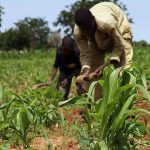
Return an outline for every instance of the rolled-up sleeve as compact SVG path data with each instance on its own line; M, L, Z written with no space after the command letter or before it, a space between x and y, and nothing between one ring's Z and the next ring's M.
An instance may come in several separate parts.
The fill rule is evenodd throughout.
M90 70L90 56L88 48L88 43L86 37L87 36L81 35L81 34L78 27L77 26L76 24L74 30L74 35L78 46L80 50L80 59L82 67L81 71L82 70L85 68L89 68Z

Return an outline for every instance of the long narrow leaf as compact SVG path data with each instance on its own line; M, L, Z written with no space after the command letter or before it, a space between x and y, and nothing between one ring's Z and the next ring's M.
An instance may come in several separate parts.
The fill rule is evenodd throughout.
M3 89L0 85L0 103L2 101L3 95Z
M108 148L105 142L103 140L101 141L96 143L94 150L108 150Z
M95 82L92 82L89 88L87 95L92 101L93 103L94 101L94 99L95 89L98 82L97 81L93 81Z
M146 77L144 73L141 75L141 77L142 81L145 88L147 91L147 86Z
M118 126L119 128L119 121L120 123L123 118L123 115L127 113L127 110L133 100L134 96L135 98L135 93L134 95L131 95L127 100L123 106L120 112L116 118L113 124L112 125L112 134L114 134L117 129Z
M81 96L77 96L77 97L72 98L68 100L62 101L57 104L60 106L62 106L66 104L78 104L82 105L83 104L87 104L88 102L85 97Z
M139 84L136 84L136 88L137 86L143 93L144 95L144 99L145 97L148 101L150 105L150 95L148 91L146 90L148 89L144 89L146 88Z

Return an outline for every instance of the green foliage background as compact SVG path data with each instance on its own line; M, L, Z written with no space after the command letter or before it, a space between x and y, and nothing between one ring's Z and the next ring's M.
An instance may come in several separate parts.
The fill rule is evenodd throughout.
M11 101L19 101L16 103L12 103L11 107L1 112L0 116L0 128L6 130L2 130L3 132L0 132L0 135L4 138L12 137L12 133L15 134L21 133L19 137L15 138L11 138L11 140L20 140L24 143L24 147L28 146L30 139L32 138L29 132L32 128L33 129L35 125L38 131L40 127L40 134L43 126L48 126L60 120L60 116L58 110L58 103L61 99L62 95L56 91L56 79L53 86L45 89L41 89L34 91L30 88L35 84L48 81L48 79L54 62L56 49L51 49L47 51L42 50L30 51L20 51L22 52L14 51L10 51L6 52L0 51L0 107L7 102L7 106ZM147 79L149 83L150 80L150 67L149 69L150 64L149 59L150 61L150 47L134 47L134 52L133 65L140 69L140 71L145 73ZM73 127L78 128L76 125L70 126L63 122L64 126L63 130L67 128L71 128L69 132L70 134L74 134ZM23 125L25 120L22 120L22 114L28 121L27 126L24 127L24 130L22 130ZM7 129L8 124L12 124L12 128L17 127L13 132ZM87 131L84 125L79 128L86 136ZM15 123L17 119L18 125L15 127ZM69 108L71 109L74 107L70 104ZM81 139L81 145L84 145L83 141ZM8 136L5 132L10 131ZM76 93L72 93L74 97ZM9 110L9 114L7 114L7 110ZM74 135L77 137L77 134ZM42 125L42 127L38 125ZM74 87L74 81L73 84Z

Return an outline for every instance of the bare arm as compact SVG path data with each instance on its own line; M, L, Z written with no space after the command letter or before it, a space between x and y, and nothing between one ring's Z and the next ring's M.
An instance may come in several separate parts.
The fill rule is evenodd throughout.
M50 77L47 83L41 83L37 84L32 87L33 90L43 87L49 86L53 83L52 82L54 79L56 75L58 68L55 67L54 66Z
M54 66L50 77L48 81L48 83L50 83L51 84L55 77L57 73L58 68L55 67Z
M102 76L104 68L107 66L112 64L116 69L117 67L118 69L119 65L118 61L114 60L110 60L108 63L100 65L95 71L89 74L87 80L92 80L93 78ZM86 81L86 78L85 79Z

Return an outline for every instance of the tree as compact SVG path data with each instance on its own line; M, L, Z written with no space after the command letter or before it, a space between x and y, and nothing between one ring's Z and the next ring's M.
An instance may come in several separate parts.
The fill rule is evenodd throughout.
M128 14L127 11L126 5L125 5L121 2L118 1L120 0L79 0L69 6L67 4L66 9L67 10L62 10L59 15L56 22L53 23L54 26L60 26L64 28L64 32L68 34L69 33L73 34L74 22L74 14L77 9L82 8L90 8L94 5L100 2L108 1L112 1L113 2L119 6L125 11L128 16L129 16L129 12ZM129 17L129 21L132 22L133 22L131 17L130 19ZM60 27L58 31L61 31L61 29Z
M13 50L11 49L21 50L25 48L29 48L29 46L30 42L26 32L22 32L21 30L21 32L13 28L11 28L5 31L6 32L1 33L0 38L0 49L3 50Z
M47 41L50 31L49 27L48 26L48 22L44 20L46 19L40 18L32 18L26 17L26 18L22 20L17 22L18 23L15 23L17 31L18 31L18 36L22 37L26 35L26 39L27 37L30 41L30 43L29 47L33 49L39 48L43 48L44 47L48 44Z
M143 48L150 47L150 45L147 41L143 40L137 42L135 41L134 40L133 45L139 48Z
M3 50L8 50L12 49L13 45L12 44L13 42L14 30L15 29L11 28L9 29L3 33L0 34L0 49Z
M0 49L5 50L9 50L13 49L22 50L26 48L27 49L37 49L46 48L48 47L48 43L47 41L50 31L50 30L48 26L48 22L41 18L28 18L26 17L25 19L21 20L14 24L16 25L15 28L11 28L8 30L0 34Z
M4 13L4 9L0 4L0 26L1 28L2 16Z

